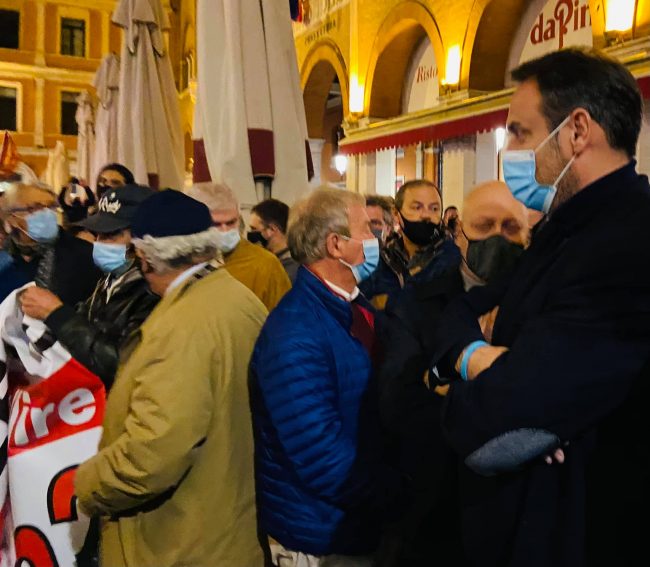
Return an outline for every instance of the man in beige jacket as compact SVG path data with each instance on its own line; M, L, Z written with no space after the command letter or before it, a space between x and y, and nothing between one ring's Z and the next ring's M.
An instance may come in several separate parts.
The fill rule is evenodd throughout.
M142 269L153 291L163 299L141 328L126 345L118 375L108 400L99 454L79 467L75 485L80 508L87 513L102 516L100 563L107 567L262 567L263 559L257 538L253 470L253 444L247 386L247 370L252 349L267 313L263 305L249 290L212 261L217 248L208 207L178 192L167 190L152 196L141 205L133 224L134 242Z

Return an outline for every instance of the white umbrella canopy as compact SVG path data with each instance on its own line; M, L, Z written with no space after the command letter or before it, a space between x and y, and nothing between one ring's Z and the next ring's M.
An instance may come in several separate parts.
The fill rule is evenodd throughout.
M273 180L272 196L291 204L308 189L307 131L288 2L273 0L197 0L198 88L194 136L196 141L195 178L200 181L209 176L213 181L227 185L237 194L242 204L254 204L261 196L256 193L254 180Z
M93 82L99 102L97 109L95 124L95 144L89 182L96 190L96 182L98 173L104 165L118 161L117 138L117 116L119 104L119 88L120 62L113 53L105 56L96 74Z
M91 162L94 151L94 144L95 140L94 129L94 111L91 98L87 91L83 91L77 98L77 109L75 117L78 126L77 145L76 176L82 183L88 185L94 181L91 177Z
M54 189L57 194L69 183L70 175L70 171L67 151L63 142L59 140L53 149L48 151L48 160L43 180L48 185Z
M118 113L118 161L130 169L138 183L162 187L182 188L184 163L184 148L177 94L170 60L166 52L163 30L170 28L168 18L159 0L121 0L113 16L113 22L124 29L120 76L120 103Z

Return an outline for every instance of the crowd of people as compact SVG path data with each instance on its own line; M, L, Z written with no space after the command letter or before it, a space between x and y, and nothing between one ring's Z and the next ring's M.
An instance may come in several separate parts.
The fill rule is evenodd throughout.
M645 538L650 491L650 444L647 439L650 365L650 248L646 239L650 207L650 184L634 168L643 104L636 82L624 66L594 51L568 49L528 62L515 69L502 180L482 183L446 210L438 186L424 178L406 182L392 199L325 187L316 189L292 207L271 198L254 206L242 230L242 212L234 192L217 183L198 183L186 192L139 187L126 167L111 163L101 172L96 193L74 181L58 196L46 185L13 183L0 196L4 242L0 256L0 301L16 291L24 315L44 322L55 339L102 381L109 392L98 453L77 468L74 484L79 509L99 523L99 564L103 567L479 567L590 567L646 565L650 560Z

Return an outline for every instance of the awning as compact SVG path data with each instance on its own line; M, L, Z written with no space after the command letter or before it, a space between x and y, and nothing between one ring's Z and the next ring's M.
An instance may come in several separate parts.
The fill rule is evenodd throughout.
M508 112L509 97L512 91L503 91L486 97L478 97L469 101L465 108L460 105L451 110L456 116L461 112L468 114L471 108L483 106L482 98L487 101L491 99L485 106L493 108L482 112L478 111L466 116L451 118L444 109L437 118L437 110L432 109L433 115L420 117L415 124L410 122L408 115L350 132L348 136L340 142L339 151L343 154L350 155L365 154L390 148L403 147L423 142L439 141L471 135L505 126ZM645 99L650 99L650 75L637 79L641 91ZM422 125L422 121L430 123Z
M344 139L340 144L340 153L351 155L367 153L393 147L403 147L423 142L437 141L470 135L485 131L489 131L499 127L505 127L508 110L506 108L486 113L416 128L405 131L384 135L361 141L352 141L346 144Z

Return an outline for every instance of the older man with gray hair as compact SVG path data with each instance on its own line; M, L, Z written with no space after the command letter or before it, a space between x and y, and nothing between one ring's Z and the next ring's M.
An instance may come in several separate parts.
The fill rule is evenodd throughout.
M93 262L93 247L89 243L81 241L59 227L56 211L57 207L56 196L49 186L39 183L12 183L6 188L0 201L0 218L8 235L8 250L13 262L3 270L0 280L0 302L16 289L32 281L58 295L64 303L73 306L89 298L102 274Z
M248 366L254 343L267 313L262 303L215 261L219 239L206 206L176 191L167 190L148 198L139 208L131 229L142 270L153 291L163 299L125 348L123 361L107 402L100 452L77 470L75 485L79 505L85 512L103 517L101 553L101 564L113 567L132 565L166 567L181 565L263 567L263 557L257 538L253 467L253 443L247 383Z
M292 256L302 264L293 288L269 317L257 342L251 366L251 397L256 445L256 482L261 528L279 544L271 549L279 567L364 567L372 564L371 556L377 547L384 515L396 500L402 478L382 464L378 424L371 377L375 335L373 310L360 294L357 285L371 274L379 260L379 244L371 231L363 195L332 189L318 189L293 209L289 220L288 241Z
M210 182L196 184L188 190L188 195L206 205L210 210L213 225L217 230L217 247L223 255L225 266L232 276L251 290L265 305L269 311L273 309L284 295L291 287L291 282L279 259L272 253L241 238L240 221L241 216L239 203L233 192L226 186Z

